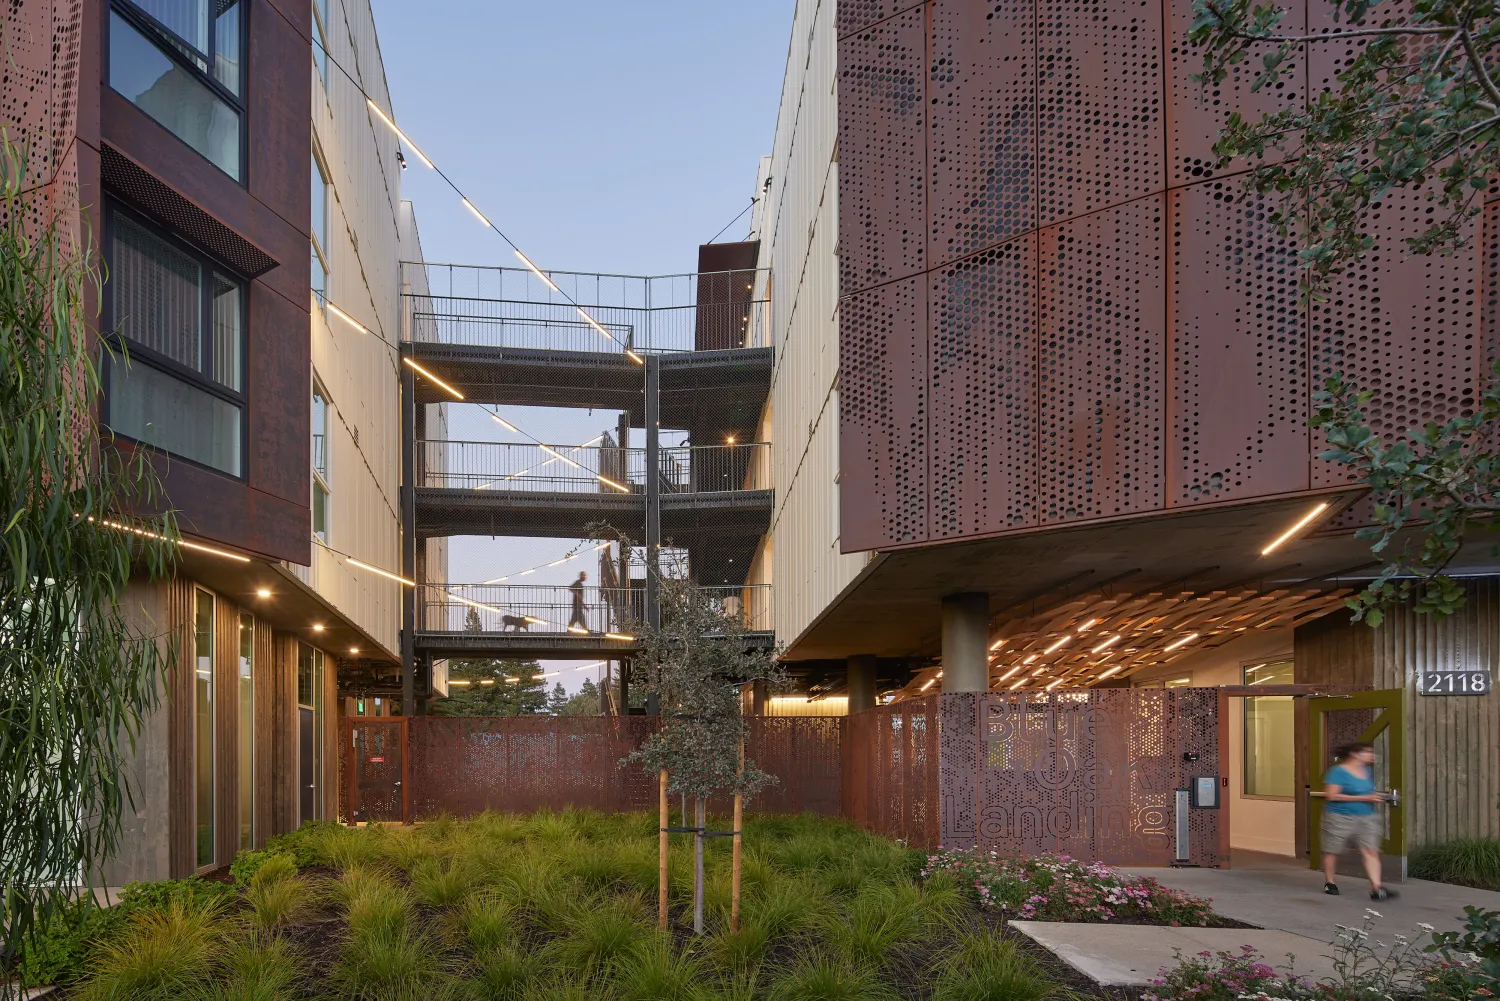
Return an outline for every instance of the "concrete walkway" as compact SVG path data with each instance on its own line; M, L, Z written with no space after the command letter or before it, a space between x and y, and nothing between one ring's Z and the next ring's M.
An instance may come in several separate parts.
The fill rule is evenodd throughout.
M1332 963L1324 954L1331 952L1323 942L1283 931L1196 928L1024 921L1010 921L1009 926L1051 951L1070 966L1105 987L1144 987L1163 970L1176 965L1178 952L1187 957L1203 951L1239 953L1242 945L1254 946L1262 963L1317 980L1334 974Z
M1500 893L1412 879L1389 887L1400 894L1399 899L1376 903L1369 900L1366 881L1342 875L1338 881L1343 892L1339 897L1324 895L1322 874L1307 868L1303 861L1288 857L1236 850L1229 869L1126 869L1132 874L1152 877L1164 885L1210 899L1217 913L1261 928L1289 932L1327 943L1335 933L1335 924L1359 925L1368 906L1383 916L1372 929L1377 935L1401 932L1412 936L1415 924L1428 923L1440 931L1460 928L1465 904L1500 910Z

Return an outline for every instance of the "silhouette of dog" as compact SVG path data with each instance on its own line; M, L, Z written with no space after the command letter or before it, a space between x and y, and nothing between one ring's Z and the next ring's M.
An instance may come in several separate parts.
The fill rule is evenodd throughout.
M504 614L502 617L502 631L511 631L515 632L524 631L529 631L530 622L523 616Z

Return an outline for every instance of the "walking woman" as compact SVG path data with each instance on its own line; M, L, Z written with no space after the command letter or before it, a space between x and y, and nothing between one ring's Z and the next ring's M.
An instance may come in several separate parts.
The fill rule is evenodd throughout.
M1383 829L1374 805L1387 801L1386 793L1376 792L1373 777L1374 749L1369 743L1357 742L1337 749L1335 763L1325 775L1324 799L1321 832L1326 894L1340 894L1335 872L1339 856L1351 848L1359 851L1365 872L1370 882L1370 896L1373 901L1394 898L1398 894L1383 887L1380 848Z

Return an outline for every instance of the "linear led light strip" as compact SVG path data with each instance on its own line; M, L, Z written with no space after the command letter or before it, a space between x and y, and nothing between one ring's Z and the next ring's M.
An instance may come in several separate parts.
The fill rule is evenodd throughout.
M96 523L115 530L177 545L186 548L244 563L252 562L250 557L183 539L172 539L164 535L144 529L104 518ZM96 522L95 517L89 516L87 521Z
M456 585L463 587L473 587L489 585L505 582L513 576L522 576L531 574L540 569L549 568L562 565L573 560L608 547L612 543L606 542L597 546L586 549L552 562L525 570L518 573L508 575L474 584Z
M554 292L568 300L586 322L609 341L623 348L625 354L638 364L644 364L644 358L623 344L569 295L561 290L545 273L532 262L508 236L490 221L477 207L412 141L380 107L366 94L368 107L418 158L427 167L434 170L460 198L463 205L480 223L500 236L513 250L519 260ZM349 76L340 65L340 70Z

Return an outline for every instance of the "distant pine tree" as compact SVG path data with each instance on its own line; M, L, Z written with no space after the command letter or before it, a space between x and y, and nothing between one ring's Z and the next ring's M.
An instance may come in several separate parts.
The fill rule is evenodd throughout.
M569 698L562 684L557 682L547 697L545 711L553 715L561 715L565 713L569 702Z
M580 687L580 691L571 697L562 711L563 715L577 716L584 715L597 715L601 713L600 700L600 689L592 679L586 679Z
M486 659L450 661L448 674L450 684L449 697L433 700L428 711L434 715L461 716L509 716L535 714L546 711L547 693L544 680L535 677L542 672L537 661ZM481 623L476 610L469 608L465 631L481 632ZM453 685L454 681L469 683Z

